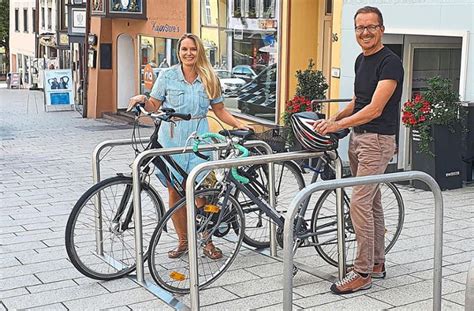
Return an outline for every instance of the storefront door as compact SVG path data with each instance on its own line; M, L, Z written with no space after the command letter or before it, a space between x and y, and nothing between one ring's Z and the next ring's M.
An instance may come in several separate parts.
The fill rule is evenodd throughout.
M127 34L123 34L118 37L117 48L117 109L126 109L128 105L129 98L135 95L135 85L129 81L133 81L134 73L134 50L133 41L131 37Z

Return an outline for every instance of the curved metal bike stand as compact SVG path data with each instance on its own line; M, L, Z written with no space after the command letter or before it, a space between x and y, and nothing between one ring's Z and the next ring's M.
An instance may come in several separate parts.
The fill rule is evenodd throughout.
M470 266L468 272L466 283L465 302L465 310L468 311L474 311L474 258L473 258L470 264Z
M107 140L100 143L94 148L92 155L93 182L95 184L100 181L100 153L107 147L112 147L123 145L130 145L136 143L148 143L150 140L150 138L142 138L138 139L127 139Z
M286 152L288 153L270 154L259 156L253 156L246 158L239 158L223 161L221 160L202 163L193 168L189 174L186 184L186 206L194 206L194 186L197 176L202 172L206 170L224 168L229 168L237 166L244 166L258 164L269 164L269 197L270 203L273 207L275 202L274 183L274 170L273 163L278 162L311 158L320 156L324 153L318 152ZM197 247L195 221L195 210L192 208L187 208L187 232L189 256L190 294L191 310L199 310L200 305L199 300L198 260L197 255ZM275 240L273 234L270 239ZM276 251L276 240L274 246Z
M139 139L127 139L107 140L100 143L95 147L92 153L92 162L93 184L97 184L100 180L100 160L101 162L100 153L107 147L111 147L111 149L116 146L125 145L130 145L137 142L140 143L148 143L151 138L141 138ZM96 208L94 212L95 216L96 251L98 255L103 255L102 216L101 201L101 197L100 192L95 198L95 204Z
M441 310L442 269L442 245L443 223L443 205L442 194L439 186L433 178L425 173L417 171L406 172L360 177L354 177L336 180L330 180L319 182L309 185L298 193L292 201L286 214L284 229L284 261L283 282L284 286L283 293L283 306L284 310L292 310L293 294L293 228L292 224L297 212L297 207L310 198L313 193L320 190L339 189L346 187L360 185L388 182L395 182L413 180L418 180L426 183L434 194L435 203L434 253L433 304L433 310ZM338 233L343 230L343 213L337 213ZM338 250L340 259L344 245L343 241L338 239ZM339 260L340 265L339 270L340 272L344 262ZM342 202L337 202L342 205ZM343 208L338 206L338 209Z

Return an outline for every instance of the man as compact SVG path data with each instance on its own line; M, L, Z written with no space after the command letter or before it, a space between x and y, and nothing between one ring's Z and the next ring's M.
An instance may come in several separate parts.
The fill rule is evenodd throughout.
M349 144L349 158L352 176L364 176L384 173L387 166L395 151L395 136L399 115L399 103L401 98L403 75L402 60L382 44L382 39L384 32L383 18L381 13L377 8L367 6L358 10L354 17L356 39L362 50L355 63L355 72L354 95L349 105L333 117L327 120L322 120L315 125L315 129L322 134L333 132L349 127L353 128ZM331 287L331 291L337 294L344 294L370 288L372 283L372 278L384 278L386 274L384 262L384 221L380 190L376 184L353 187L350 212L356 235L358 251L353 268L344 279L334 283Z

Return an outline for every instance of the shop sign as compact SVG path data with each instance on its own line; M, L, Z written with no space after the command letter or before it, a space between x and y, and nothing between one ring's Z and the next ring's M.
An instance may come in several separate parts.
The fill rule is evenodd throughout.
M70 35L79 34L84 34L85 32L86 18L86 9L84 8L71 8L71 21L69 29L69 33Z
M64 110L64 108L68 109L72 108L74 101L73 91L72 84L72 71L69 69L61 69L57 70L44 70L44 85L45 103L48 111L53 110Z
M58 36L57 34L58 40L58 46L63 47L69 47L69 38L67 33L63 32L58 32Z
M150 65L152 64L147 64L144 68L143 73L143 77L144 85L145 89L150 90L153 88L154 80L154 76L153 67Z
M14 88L13 87L19 88L20 86L20 73L11 73L10 82L10 88Z
M273 19L263 19L259 20L259 28L262 29L276 29L277 27L277 20Z
M160 37L178 39L186 32L187 26L187 0L163 0L159 1L154 1L149 4L148 12L151 30Z
M243 29L234 29L234 39L237 40L243 40Z

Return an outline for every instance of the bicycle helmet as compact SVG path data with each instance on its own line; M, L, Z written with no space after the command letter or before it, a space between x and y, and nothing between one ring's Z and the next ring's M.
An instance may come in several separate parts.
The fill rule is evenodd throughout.
M318 115L315 112L307 111L292 114L290 122L292 127L293 132L298 141L303 147L303 148L311 151L315 151L319 152L333 150L338 147L338 138L336 134L330 133L326 135L322 135L315 131L313 127L315 121L319 119Z

